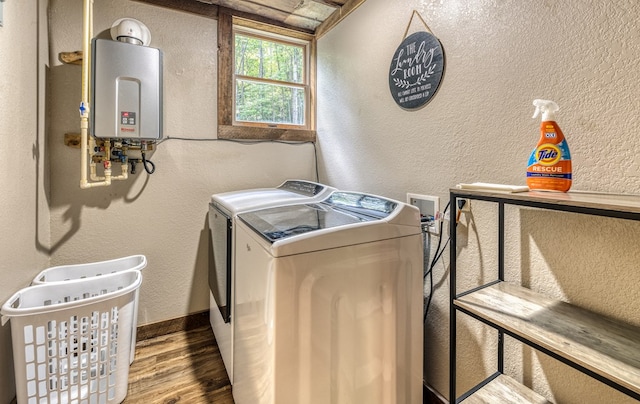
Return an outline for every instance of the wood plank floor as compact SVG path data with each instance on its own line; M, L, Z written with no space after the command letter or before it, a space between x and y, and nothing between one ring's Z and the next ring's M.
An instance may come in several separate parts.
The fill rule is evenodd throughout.
M206 325L187 331L180 331L143 340L139 340L136 346L136 357L130 368L128 393L124 403L129 404L139 403L152 404L160 403L167 404L183 403L196 404L233 404L231 386L210 326Z
M142 327L138 329L135 359L130 368L128 392L123 404L234 404L229 380L211 329L208 323L208 313L200 313L188 317ZM425 389L424 404L445 404L436 395ZM10 404L17 404L14 397Z
M210 326L206 324L191 328L187 331L177 331L164 335L147 338L144 330L139 330L138 335L148 339L138 340L135 359L130 368L128 392L123 404L175 404L179 403L190 404L234 404L230 383ZM424 404L442 404L445 402L425 388ZM168 326L163 322L162 327Z

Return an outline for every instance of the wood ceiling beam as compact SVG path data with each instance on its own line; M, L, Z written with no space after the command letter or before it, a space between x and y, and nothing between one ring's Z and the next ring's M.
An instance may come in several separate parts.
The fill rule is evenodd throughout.
M332 14L314 30L296 27L288 24L251 13L234 10L229 11L233 16L266 24L278 27L314 35L319 38L324 35L367 0L348 0L342 5L336 1L332 0L311 0L337 9ZM190 13L217 20L220 12L221 7L215 4L204 3L199 1L189 0L131 0L139 2Z
M131 0L141 2L174 10L186 12L217 20L221 9L224 9L228 13L236 17L254 21L278 27L313 35L313 30L297 27L278 21L264 17L259 15L241 11L224 8L214 4L204 3L192 0Z
M248 0L236 1L239 3L245 3L245 5L250 5L250 7L258 7L259 9L264 8L271 10L275 13L281 15L283 21L290 16L295 16L302 19L311 21L315 23L319 20L312 17L302 14L297 14L295 10L291 10L284 9L275 5L266 4L260 1ZM242 13L242 11L239 11L232 7L231 8L236 14L235 16L242 16L236 13ZM248 12L243 12L249 15L255 16L259 16L259 14ZM305 29L303 28L297 28L300 29Z
M180 11L187 12L198 15L214 19L218 18L219 9L218 5L199 2L191 0L133 0L138 2L145 3L170 9Z
M225 9L226 11L234 17L235 17L258 22L290 30L301 32L307 34L313 35L314 31L310 29L300 28L302 27L297 27L275 20L264 17L259 15L241 11L230 9Z
M330 7L338 9L342 7L342 4L334 1L328 0L311 0L312 2L325 5Z
M318 39L324 35L356 9L367 0L347 0L344 5L343 5L329 16L327 19L316 28L315 33L316 39Z

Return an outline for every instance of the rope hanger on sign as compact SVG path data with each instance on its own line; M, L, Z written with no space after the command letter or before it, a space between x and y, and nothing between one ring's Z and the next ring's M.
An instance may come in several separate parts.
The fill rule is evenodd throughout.
M403 41L407 36L408 32L413 20L414 16L416 16L417 15L428 32L435 37L435 35L431 30L427 24L418 11L414 9L410 18L410 19L403 36L402 39Z

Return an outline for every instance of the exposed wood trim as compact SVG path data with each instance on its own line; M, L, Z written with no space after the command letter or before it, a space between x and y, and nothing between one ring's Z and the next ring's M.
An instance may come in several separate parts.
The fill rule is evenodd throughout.
M271 128L233 125L233 93L234 89L233 76L233 34L232 27L238 20L229 9L220 8L218 24L218 138L234 140L275 140L316 142L316 130L279 128ZM310 47L312 64L308 67L314 70L310 71L311 77L314 77L315 69L314 59L315 47L314 37L305 35L302 39L310 40ZM310 123L315 129L315 111L313 107L309 114ZM313 99L315 95L315 88L310 79L310 88L311 106L313 106ZM250 26L255 28L259 26L252 22Z
M322 23L316 28L315 33L316 38L319 39L328 32L334 27L367 0L348 0L341 8L337 10L333 13Z
M59 54L59 58L63 63L68 64L72 64L81 65L82 63L83 57L83 53L80 49L80 51L66 52L60 52Z
M307 29L297 27L258 15L246 12L231 9L212 4L204 3L192 0L132 0L138 2L145 3L174 10L187 12L209 18L218 19L221 13L226 13L236 17L242 18L259 22L273 26L279 27L294 31L297 31L313 35L314 31Z
M342 7L342 4L338 3L334 1L328 0L311 0L312 2L325 5L329 7L335 8L338 9Z
M144 325L137 327L137 340L140 341L180 331L188 331L209 324L209 310L191 314L186 316Z
M315 31L298 27L287 24L271 19L263 17L262 16L246 12L231 9L220 7L221 11L223 10L228 13L235 17L257 22L265 24L272 26L283 28L292 31L296 31L301 32L312 35L313 35Z
M309 65L308 69L309 73L309 110L308 108L309 115L308 119L310 129L314 130L314 142L315 140L315 131L317 128L317 80L317 42L314 37L309 44L310 47L309 52Z
M256 2L251 0L244 0L245 3L249 3L258 6L262 8L267 8L271 10L276 13L281 15L284 22L288 16L293 16L309 21L314 24L318 21L317 20L308 16L300 14L295 13L295 10L291 12L269 5L268 2L264 3L260 2ZM242 11L236 9L232 9L235 16L242 17L242 14L248 15L250 19L263 18L259 15ZM306 31L306 28L296 27L295 30L301 30ZM288 24L282 23L278 23L285 26ZM309 31L307 32L313 33L313 31Z
M232 30L233 20L232 15L227 12L225 8L219 13L218 24L218 101L217 105L218 113L218 125L232 125L233 81L233 35Z
M341 5L340 3L330 0L310 0L336 9L331 15L314 30L297 27L254 14L236 10L226 9L226 12L236 17L259 22L273 26L314 35L318 38L322 37L366 0L347 0L345 4ZM179 11L187 12L213 19L218 19L221 10L226 8L217 5L191 0L132 0L137 2L149 4ZM304 18L306 16L298 16Z
M275 34L297 39L308 41L312 40L314 37L313 33L309 32L305 32L298 30L293 30L288 28L276 26L275 25L254 20L237 16L231 9L229 12L233 17L233 24L245 27L268 32Z
M222 125L218 125L218 139L241 140L270 140L293 141L316 142L316 130L287 129L269 128L242 126Z
M81 134L77 133L65 133L64 136L64 146L80 149L81 139Z
M198 1L188 0L133 0L138 2L150 4L174 10L187 12L210 18L217 19L219 11L219 5L204 3Z

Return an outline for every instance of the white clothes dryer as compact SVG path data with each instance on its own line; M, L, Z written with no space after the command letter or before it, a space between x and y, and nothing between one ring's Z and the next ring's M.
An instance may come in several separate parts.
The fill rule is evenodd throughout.
M234 260L234 222L238 213L264 208L306 202L321 201L336 189L322 184L303 180L288 180L275 188L259 188L228 192L212 195L209 205L209 225L211 237L213 256L210 260L208 278L210 290L210 322L225 366L231 383L233 383L233 297L232 289Z
M414 207L400 202L365 194L335 191L325 201L265 209L238 214L236 234L233 400L238 404L323 404L327 403L422 404L423 357L422 290L423 255L419 211Z

